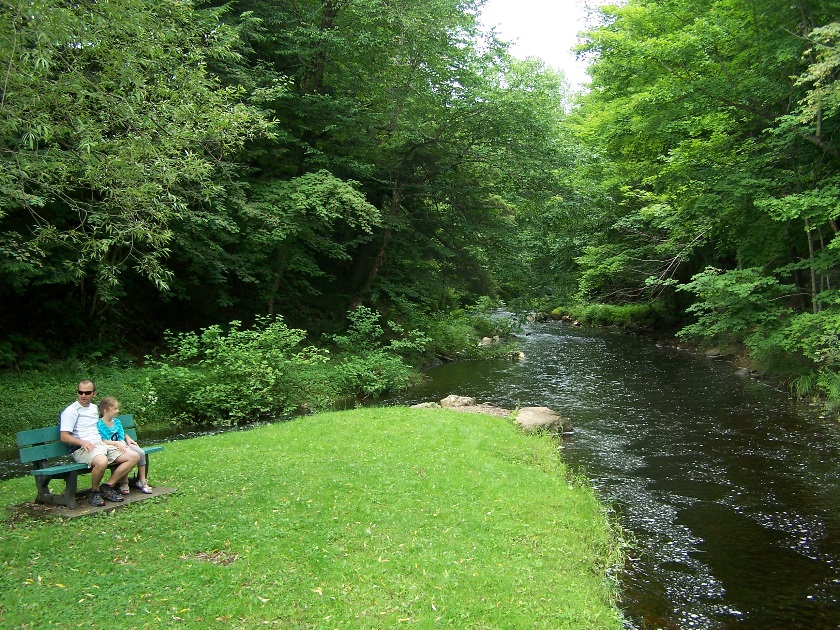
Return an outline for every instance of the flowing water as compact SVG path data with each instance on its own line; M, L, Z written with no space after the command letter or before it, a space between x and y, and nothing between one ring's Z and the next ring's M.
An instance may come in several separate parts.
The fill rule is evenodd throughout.
M504 361L444 364L429 371L430 381L391 403L435 402L452 393L505 407L545 405L572 419L575 434L564 442L563 455L570 464L586 474L634 540L623 580L623 606L631 628L744 628L788 630L840 628L840 428L809 407L761 383L736 376L734 366L618 333L581 330L562 323L533 324L522 340L525 360L513 363Z

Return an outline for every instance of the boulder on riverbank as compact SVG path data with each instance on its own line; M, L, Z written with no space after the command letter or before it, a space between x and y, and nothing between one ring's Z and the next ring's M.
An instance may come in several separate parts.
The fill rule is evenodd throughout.
M524 431L529 432L537 430L543 430L556 433L570 433L573 431L570 419L562 416L549 408L545 407L526 407L519 410L516 416L516 422Z
M475 406L476 402L475 398L455 395L450 395L440 401L440 406L446 408L454 408Z
M453 411L469 413L482 413L503 418L509 418L515 415L515 420L518 426L527 432L542 430L560 434L573 432L571 420L546 407L523 407L516 412L487 403L477 404L475 398L453 395L449 395L438 403L432 402L421 403L411 406L415 408L446 408Z
M502 418L508 418L513 414L511 410L506 409L487 403L477 403L475 398L454 395L450 395L438 402L426 402L413 405L412 408L446 408L453 411L468 413L481 413Z

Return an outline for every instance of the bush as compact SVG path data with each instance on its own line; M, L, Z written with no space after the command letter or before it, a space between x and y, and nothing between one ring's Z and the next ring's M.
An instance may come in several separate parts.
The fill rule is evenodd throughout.
M567 315L588 326L616 326L631 329L647 329L654 328L664 320L664 306L658 302L652 303L639 303L619 305L601 304L594 304L580 305L576 307L558 307L552 310L551 314L553 318L560 318Z
M36 370L46 367L50 361L46 346L41 341L29 339L20 335L13 334L4 340L0 341L0 369L10 368L16 370Z
M486 312L473 308L445 313L414 315L411 324L421 329L429 339L425 347L426 351L425 356L427 361L443 359L448 360L484 360L496 358L502 358L515 348L516 343L499 343L488 346L480 346L481 337L492 337L497 336L501 339L510 339L518 326L515 320L509 317L493 317Z
M816 313L799 313L787 319L780 319L777 328L770 334L754 335L747 339L747 346L763 370L774 377L793 382L793 389L801 395L824 395L831 410L836 410L840 402L837 371L840 364L840 316L836 304L826 304L823 310ZM777 361L770 363L765 358L770 352Z
M383 340L386 334L379 322L379 315L367 308L361 307L348 315L350 326L343 335L326 335L326 340L335 345L335 353L305 343L307 335L304 330L288 328L281 318L260 317L251 329L242 329L239 321L232 321L225 332L218 326L211 326L198 333L166 334L171 351L159 359L148 359L149 372L144 410L156 417L166 414L175 424L230 426L289 414L299 409L323 409L342 399L357 396L367 397L406 388L419 376L399 353L421 352L427 339L418 332L406 333L394 323L389 323L394 338L386 344Z
M334 366L337 389L345 397L360 395L364 397L375 396L408 388L418 380L418 374L411 364L404 359L404 355L420 356L430 339L424 334L416 330L406 333L402 327L394 322L388 323L392 335L397 335L385 345L384 338L386 334L379 322L380 316L369 308L361 306L348 314L350 325L344 335L328 335L327 339L334 343L339 354Z
M796 287L781 284L759 267L725 271L709 267L694 276L690 282L676 288L696 295L697 300L685 311L695 315L696 322L685 327L678 333L679 337L699 340L709 343L726 345L746 342L749 337L767 337L774 329L778 329L781 322L790 317L792 310L784 305L782 299L794 293Z
M76 386L80 378L71 371L64 369L49 374L33 371L18 373L5 373L0 376L0 384L13 404L0 406L0 438L3 444L15 444L14 436L17 431L42 427L51 424L57 424L60 412L69 404L76 400Z
M500 305L489 301L481 300L474 306L465 308L470 324L479 338L484 337L498 337L502 339L510 339L521 326L514 316L493 314L493 311Z
M94 379L100 396L113 395L120 401L123 412L135 414L144 431L173 426L231 426L286 415L300 409L326 409L342 400L355 397L372 397L408 388L420 379L416 366L431 355L465 359L503 357L513 346L504 343L480 348L477 326L486 334L503 334L513 326L513 320L492 318L486 313L460 311L450 314L417 316L426 327L418 326L409 331L391 321L385 331L376 312L363 307L349 314L350 325L344 334L325 337L333 352L306 343L306 331L288 328L281 318L258 318L254 326L245 330L237 320L225 327L211 326L196 333L166 334L167 350L159 357L147 357L146 365L140 368L116 357L104 362L104 353L95 350L42 371L0 374L0 382L16 403L0 410L0 443L13 444L16 431L41 427L56 421L62 409L75 400L76 383L86 378Z
M459 311L435 317L428 316L421 324L427 335L431 338L431 342L426 346L427 357L434 359L442 358L450 360L458 358L471 358L470 353L477 345L480 338L463 311Z
M359 396L363 398L373 397L409 388L418 381L418 373L400 357L383 351L375 351L360 355L350 355L334 364L334 384L337 388L337 394L347 397Z
M826 411L837 414L836 413L840 412L840 374L833 369L823 369L818 376L818 389L825 395L826 401Z
M312 346L304 346L306 331L288 328L281 318L260 317L251 329L242 329L239 321L231 322L226 332L216 325L204 329L199 333L166 334L166 342L173 349L159 359L148 358L148 364L152 369L147 380L147 404L155 416L165 412L173 423L228 426L250 422L266 417L294 411L302 401L300 387L307 376L318 374L313 368L327 359L323 352Z

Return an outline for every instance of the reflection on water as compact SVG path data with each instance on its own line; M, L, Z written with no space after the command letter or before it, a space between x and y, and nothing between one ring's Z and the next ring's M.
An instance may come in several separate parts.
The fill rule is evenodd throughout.
M840 628L840 434L835 424L820 419L814 410L762 384L735 376L733 365L655 345L643 339L617 333L584 331L561 324L536 324L522 340L526 357L523 362L451 363L429 370L430 381L392 403L435 401L453 393L504 406L548 406L572 418L576 433L564 446L565 459L585 472L605 499L615 506L623 525L637 541L624 580L626 613L635 628L712 628L801 629Z

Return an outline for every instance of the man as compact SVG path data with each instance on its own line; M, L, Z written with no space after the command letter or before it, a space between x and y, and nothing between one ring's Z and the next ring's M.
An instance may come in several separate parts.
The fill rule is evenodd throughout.
M97 405L91 403L96 392L94 383L87 378L79 383L77 391L77 401L65 408L60 417L60 440L76 448L72 452L73 459L77 462L89 465L91 472L91 490L89 501L93 506L101 506L105 504L103 498L113 502L122 502L123 498L113 485L118 481L127 477L130 470L139 463L139 455L133 451L121 452L118 448L104 444L101 439L97 426L99 418ZM119 464L109 478L110 484L101 483L106 469L110 464Z

